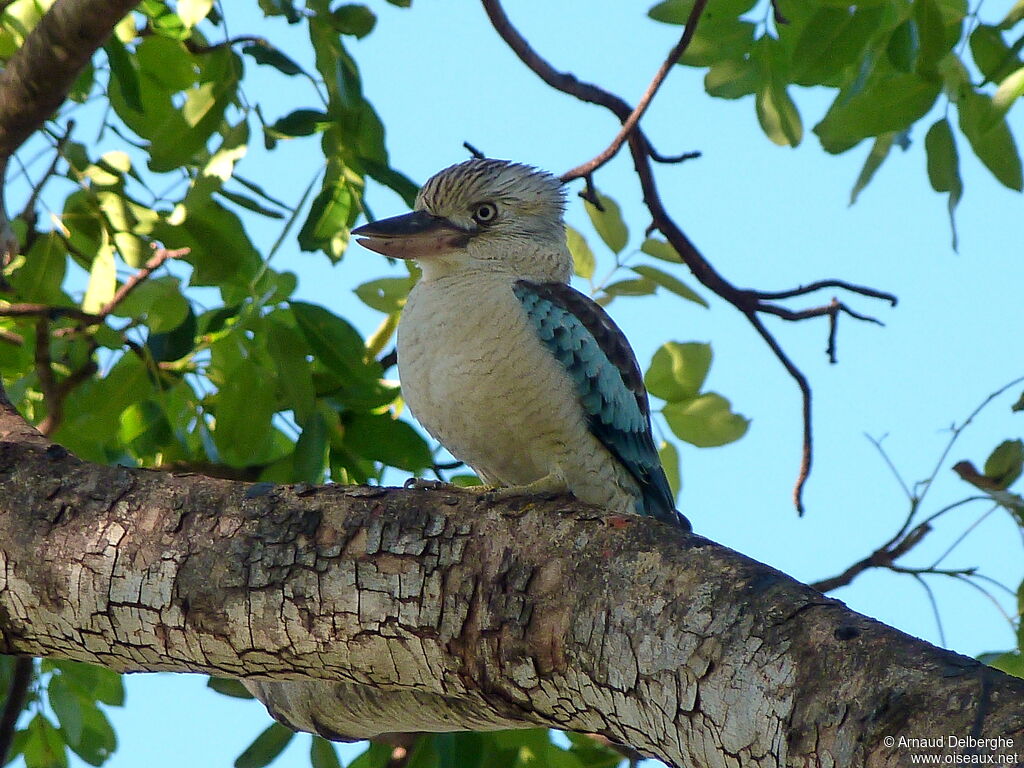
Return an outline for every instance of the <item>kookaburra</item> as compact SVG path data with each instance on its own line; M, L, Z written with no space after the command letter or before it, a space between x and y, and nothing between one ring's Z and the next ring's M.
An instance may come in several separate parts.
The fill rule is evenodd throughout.
M352 231L362 245L386 256L415 260L423 274L408 297L398 328L398 364L403 396L413 414L430 434L501 494L571 492L577 499L617 513L637 513L688 528L690 524L678 513L653 440L648 400L639 366L625 336L598 304L568 285L572 269L563 220L565 199L561 183L549 174L525 165L492 159L471 159L443 170L425 182L411 213L367 224Z

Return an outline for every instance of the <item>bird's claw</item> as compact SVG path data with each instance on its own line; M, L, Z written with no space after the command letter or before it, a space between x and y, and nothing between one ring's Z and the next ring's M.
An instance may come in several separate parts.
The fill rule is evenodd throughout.
M403 487L407 489L428 490L461 490L457 486L437 480L433 480L413 477L408 479L404 482Z

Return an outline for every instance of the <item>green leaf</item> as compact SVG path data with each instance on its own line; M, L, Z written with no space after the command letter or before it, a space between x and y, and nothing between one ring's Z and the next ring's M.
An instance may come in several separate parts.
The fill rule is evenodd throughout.
M275 722L261 733L242 753L234 762L234 768L262 768L274 760L284 749L295 735L293 731L280 724Z
M565 225L567 245L573 260L575 274L582 278L589 280L593 277L596 266L596 259L584 236L573 227Z
M116 749L117 745L117 739L112 727L105 714L95 706L83 702L82 713L83 726L81 740L76 744L69 744L72 750L87 763L94 766L99 766L106 762Z
M747 419L731 411L729 401L718 394L708 393L692 399L678 402L670 402L663 408L662 412L670 428L677 437L698 447L709 447L720 446L737 440L746 433L749 423Z
M187 310L184 320L176 327L166 332L150 333L145 344L156 362L171 362L181 359L194 350L197 331L197 320L190 306L187 306Z
M913 16L915 21L919 43L919 47L916 65L916 69L919 73L927 75L935 72L938 62L952 47L959 38L959 33L952 40L947 40L944 20L935 0L915 0L913 8Z
M60 670L62 676L79 694L88 698L93 698L108 705L121 706L124 702L124 689L121 675L109 669L85 663L65 660L59 660L53 662L55 668Z
M641 246L641 251L651 256L667 262L679 264L684 262L674 247L667 242L651 238L647 238Z
M179 279L170 275L157 278L149 278L138 285L124 299L113 312L116 316L132 318L146 323L151 333L167 332L181 325L185 320L189 312L189 305L182 293Z
M365 458L411 472L418 472L432 465L433 459L428 444L411 425L393 418L390 414L375 414L357 413L345 421L345 445L353 452Z
M596 192L596 196L601 205L602 210L585 200L585 209L595 229L605 244L616 253L620 253L628 242L628 229L622 217L620 208L615 201L599 192Z
M367 6L360 4L344 4L331 11L332 22L336 30L342 34L352 35L358 38L363 38L372 31L376 23L376 16Z
M299 329L322 364L345 376L359 375L364 366L365 345L358 333L348 322L319 306L291 300L289 304Z
M929 111L941 90L942 82L937 78L924 78L915 73L906 73L890 70L878 63L874 71L860 89L852 87L843 90L832 104L823 120L813 128L824 149L831 153L842 153L866 138L904 131Z
M121 443L129 447L136 456L145 457L154 455L172 439L172 431L164 410L158 402L151 399L129 405L120 415L118 436Z
M741 21L738 17L752 8L755 0L710 0L700 17L695 34L679 62L691 66L707 66L724 59L738 59L748 50L752 41L755 25L747 21ZM669 0L652 7L648 14L654 20L672 24L685 24L694 5L693 0Z
M992 101L988 96L972 91L968 91L962 94L958 103L960 128L970 143L976 155L1000 182L1010 188L1018 191L1022 191L1022 170L1020 156L1004 115L999 117Z
M654 282L647 278L631 279L621 280L608 285L603 288L604 293L609 297L620 296L645 296L652 295L655 291L657 286Z
M322 249L334 261L339 260L347 245L349 228L357 209L353 204L353 197L348 183L343 174L333 178L325 179L323 186L311 205L309 213L298 235L298 240L301 250L308 252Z
M50 232L37 238L28 252L22 258L15 262L19 266L9 275L9 281L21 301L57 305L66 304L66 298L61 290L66 271L67 255L66 248L56 232Z
M714 97L728 99L736 99L755 93L761 88L766 76L760 60L754 56L747 56L734 59L727 59L714 62L705 76L704 85L708 94Z
M712 360L712 350L709 344L692 342L688 343L667 342L658 349L644 378L649 393L668 402L674 402L693 398L698 394L708 374Z
M681 479L680 460L678 450L674 444L667 441L662 441L658 448L659 459L664 470L669 483L673 498L677 500L681 489Z
M321 414L315 413L310 417L306 419L301 433L296 443L292 458L292 477L288 478L289 482L323 483L324 473L327 463L328 441L327 425Z
M274 373L249 360L242 360L234 368L224 372L225 379L216 395L214 412L216 420L213 436L222 461L231 466L243 467L258 463L266 458L272 449L271 419L275 411L274 385Z
M65 742L60 732L42 714L36 714L27 725L27 736L21 747L21 752L25 762L26 768L66 768L68 763Z
M312 741L310 753L311 768L341 768L341 764L338 758L336 750L332 743L321 737L314 735Z
M258 64L271 66L286 75L290 76L304 74L304 70L293 60L267 41L262 40L242 47L241 51L255 60Z
M330 120L327 114L320 110L308 109L297 109L279 119L272 125L267 128L278 137L288 137L307 136L320 131L330 124Z
M113 298L117 287L115 259L113 249L109 247L103 247L97 253L92 264L86 292L81 305L82 310L89 313L97 313Z
M994 449L986 461L984 467L984 475L993 481L998 490L1003 490L1012 485L1020 476L1024 467L1024 442L1019 439L1004 441Z
M369 307L386 314L392 314L401 310L415 281L412 276L400 278L380 278L362 284L354 289L355 294Z
M246 699L253 699L254 697L244 686L240 680L232 678L218 678L212 676L208 678L207 687L223 695L235 698Z
M648 16L658 22L673 24L685 24L694 5L694 0L666 0L649 9ZM702 24L705 18L713 20L724 18L734 18L751 10L756 5L756 0L709 0L701 19Z
M65 738L68 744L78 744L81 740L83 724L82 708L78 696L68 685L61 675L55 675L50 678L47 688L47 699L59 722Z
M125 103L129 108L141 114L144 110L138 73L133 58L123 44L116 36L112 36L103 47L107 55L112 77L114 81L118 86Z
M987 82L1000 82L1022 65L1020 58L1007 44L998 28L990 25L980 24L972 32L969 39L972 55L977 66L984 76Z
M885 9L881 6L870 7L854 6L853 9L821 6L805 23L788 58L793 63L788 78L794 83L807 86L829 83L848 68L856 66L873 36L877 34Z
M917 58L919 46L916 24L911 20L907 20L897 26L893 31L886 46L886 54L890 64L897 70L901 72L910 72L914 70Z
M849 204L853 206L859 195L872 179L878 169L889 155L896 133L887 133L876 138L852 190Z
M303 335L295 328L279 319L284 313L274 312L266 318L265 330L267 349L276 370L284 401L280 405L280 410L292 410L298 424L305 425L309 419L315 415L315 390L307 357L309 347Z
M369 743L368 748L351 762L346 768L386 768L391 758L392 752L392 748L388 745L377 742Z
M186 203L178 207L184 217L184 221L162 223L155 229L154 236L170 248L190 247L190 253L181 260L193 264L194 270L189 281L191 286L236 286L248 290L250 282L262 265L262 259L252 243L238 215L217 203L208 201L189 207Z
M657 268L647 265L632 266L633 271L650 280L658 285L683 298L705 307L709 306L706 300L674 276Z
M959 160L952 129L947 119L943 118L932 125L925 138L928 176L933 189L939 192L949 192L948 208L952 233L952 245L955 251L957 247L957 234L955 222L955 210L961 198L963 189L959 171Z
M761 127L768 138L777 145L796 147L802 141L803 127L799 113L786 88L787 79L784 70L781 47L776 40L764 37L758 41L757 52L766 75L756 96L755 103L756 111Z

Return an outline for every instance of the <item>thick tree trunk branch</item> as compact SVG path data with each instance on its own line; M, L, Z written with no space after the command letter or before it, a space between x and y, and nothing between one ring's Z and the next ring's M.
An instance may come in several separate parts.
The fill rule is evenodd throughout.
M0 73L0 158L9 157L63 102L71 86L92 55L107 39L117 22L136 5L137 0L57 0Z
M0 652L68 657L124 670L200 671L246 678L274 713L294 726L338 737L369 737L384 731L483 729L540 725L597 732L678 766L903 765L906 751L885 747L886 736L920 738L941 734L1024 740L1024 682L881 625L763 565L708 541L645 519L610 516L578 504L524 500L490 504L470 493L350 487L267 486L82 463L26 426L8 406L0 417Z

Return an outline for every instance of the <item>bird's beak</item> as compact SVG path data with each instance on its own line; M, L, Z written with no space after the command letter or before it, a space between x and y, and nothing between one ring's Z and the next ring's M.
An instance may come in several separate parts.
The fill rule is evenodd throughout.
M404 259L417 259L434 257L465 246L469 239L469 233L446 219L421 210L367 224L352 230L361 245L369 249L387 256Z

